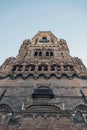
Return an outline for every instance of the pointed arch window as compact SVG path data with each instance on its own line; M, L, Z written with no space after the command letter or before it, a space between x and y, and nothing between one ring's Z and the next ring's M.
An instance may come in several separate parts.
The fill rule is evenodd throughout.
M47 50L46 55L47 56L49 56L49 52Z
M64 71L68 71L68 66L66 64L64 67Z
M53 52L51 50L50 55L51 56L53 56Z
M48 66L46 64L44 67L44 71L48 71Z
M42 71L42 65L39 65L38 67L38 71Z
M31 64L33 65L30 65L31 69L31 71L34 71L35 69L35 65Z
M36 51L34 54L34 56L38 56L38 52Z
M42 52L40 50L39 55L40 56L42 56Z

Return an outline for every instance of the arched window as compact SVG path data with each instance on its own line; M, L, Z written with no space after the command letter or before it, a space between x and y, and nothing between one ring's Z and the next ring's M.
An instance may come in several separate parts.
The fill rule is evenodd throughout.
M50 67L51 71L55 71L55 65L51 65Z
M48 66L46 64L44 67L44 71L48 71Z
M33 65L30 65L31 69L31 71L34 71L35 69L35 65L31 64Z
M34 54L34 56L38 56L38 52L36 51Z
M74 71L74 70L73 66L70 66L70 71Z
M76 115L74 118L74 122L77 123L84 123L84 120L82 116L82 112L78 111L77 110Z
M17 67L16 64L14 67L13 65L12 71L16 71Z
M40 56L42 56L42 52L40 50L39 55Z
M22 71L23 66L21 65L15 65L14 67L13 65L12 71Z
M26 65L25 67L25 71L29 71L29 65Z
M49 56L49 52L47 50L46 55L47 56Z
M51 50L50 55L51 56L53 56L53 52Z
M61 66L59 65L57 65L57 70L60 71L61 71Z
M18 65L17 67L18 69L16 70L21 71L23 66L22 65Z
M68 66L65 65L64 67L64 71L68 71Z
M38 71L42 71L42 65L39 65L38 67Z

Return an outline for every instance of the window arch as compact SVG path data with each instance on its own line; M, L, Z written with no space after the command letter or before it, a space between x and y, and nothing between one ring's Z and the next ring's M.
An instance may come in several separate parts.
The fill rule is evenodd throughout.
M49 52L47 50L46 55L47 56L49 56Z
M0 104L0 112L11 113L12 112L12 108L7 104Z

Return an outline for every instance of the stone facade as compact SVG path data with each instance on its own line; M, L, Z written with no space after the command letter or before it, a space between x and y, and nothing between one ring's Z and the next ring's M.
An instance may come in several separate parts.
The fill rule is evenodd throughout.
M86 130L87 126L87 96L86 98L87 92L87 69L83 63L82 60L77 57L72 57L66 42L64 39L60 39L60 40L56 37L50 31L46 31L42 32L40 31L30 40L28 39L23 42L16 57L10 57L1 65L0 70L0 95L1 93L0 100L0 129L5 130L5 129L12 130L49 130Z

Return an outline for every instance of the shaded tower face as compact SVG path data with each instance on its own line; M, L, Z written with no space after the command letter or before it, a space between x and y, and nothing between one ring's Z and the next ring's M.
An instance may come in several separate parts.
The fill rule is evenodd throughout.
M69 49L67 43L64 39L58 39L52 32L48 31L40 31L30 40L28 39L23 42L16 57L10 57L1 65L0 70L0 94L1 92L0 101L0 111L3 117L4 113L6 115L6 119L11 119L8 126L8 130L12 129L17 130L23 129L27 130L28 128L34 130L51 130L60 129L67 130L67 128L74 130L76 129L79 130L81 126L78 125L78 128L75 126L72 127L72 122L77 123L84 123L84 130L86 130L85 124L87 121L87 101L86 97L87 93L87 70L85 66L81 60L77 57L71 57ZM16 124L12 125L12 121L15 119L17 121ZM13 113L13 115L9 115L9 113ZM22 123L19 126L18 123ZM3 122L5 121L7 120L3 120Z

